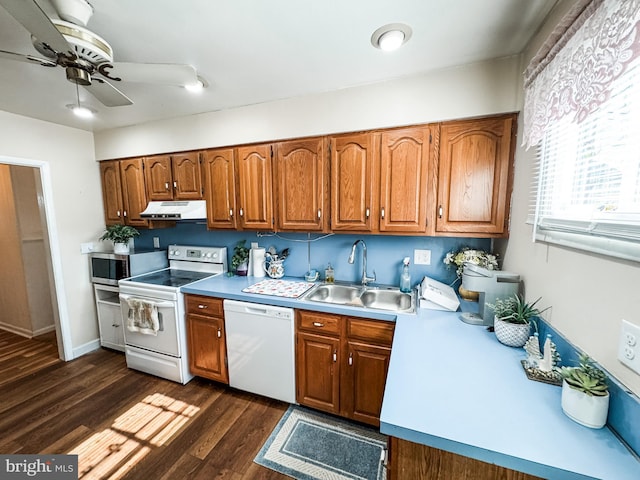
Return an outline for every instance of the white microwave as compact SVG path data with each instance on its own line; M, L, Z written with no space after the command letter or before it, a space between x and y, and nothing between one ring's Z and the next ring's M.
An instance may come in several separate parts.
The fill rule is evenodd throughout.
M168 267L168 258L166 250L142 250L140 251L133 251L128 254L117 254L106 252L96 252L92 253L90 259L91 279L93 283L112 285L118 285L118 280L162 269Z

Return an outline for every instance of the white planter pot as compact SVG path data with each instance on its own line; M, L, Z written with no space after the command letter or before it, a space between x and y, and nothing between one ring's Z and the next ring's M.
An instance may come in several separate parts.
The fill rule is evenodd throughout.
M114 243L114 253L117 254L129 254L129 244L127 243Z
M524 324L515 324L503 321L494 315L494 331L498 340L505 345L513 347L523 347L530 335L530 330L531 326L530 323Z
M561 403L563 411L569 418L582 425L591 428L602 428L606 423L608 412L610 394L604 396L591 396L584 393L569 386L565 379L563 380Z

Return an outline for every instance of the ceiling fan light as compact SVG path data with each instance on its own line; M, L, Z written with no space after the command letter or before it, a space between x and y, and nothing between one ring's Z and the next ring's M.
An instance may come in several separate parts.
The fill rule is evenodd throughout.
M85 107L81 106L75 106L72 110L75 115L81 118L88 119L88 118L92 118L94 114L91 110Z

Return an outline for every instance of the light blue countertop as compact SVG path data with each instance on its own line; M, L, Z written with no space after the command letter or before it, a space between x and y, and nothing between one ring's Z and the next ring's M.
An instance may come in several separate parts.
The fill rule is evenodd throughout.
M575 423L563 414L560 402L562 388L528 380L520 364L525 355L522 349L503 346L484 327L465 324L458 319L458 313L422 310L413 315L398 315L352 307L345 307L280 297L243 293L243 289L261 280L253 277L234 277L218 276L182 287L182 292L274 305L396 321L391 358L381 414L381 431L386 434L553 480L575 479L640 480L640 464L608 428L593 430ZM303 279L284 277L285 280L299 281Z

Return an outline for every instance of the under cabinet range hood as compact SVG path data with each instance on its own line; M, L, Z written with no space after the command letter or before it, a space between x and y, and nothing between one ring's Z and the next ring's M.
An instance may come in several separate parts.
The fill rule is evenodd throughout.
M145 210L140 214L142 218L161 220L202 220L206 219L206 200L192 200L190 201L151 201Z

